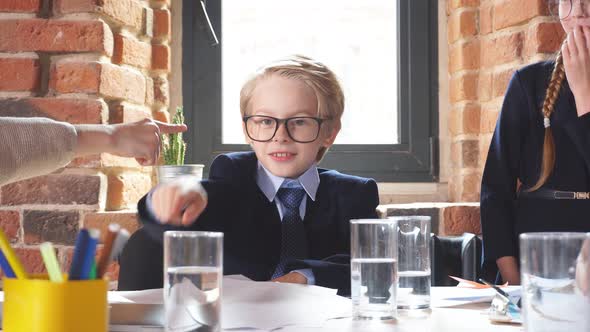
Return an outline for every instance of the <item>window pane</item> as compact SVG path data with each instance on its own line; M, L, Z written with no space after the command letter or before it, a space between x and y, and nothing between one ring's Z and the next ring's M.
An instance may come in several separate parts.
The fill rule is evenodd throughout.
M336 144L398 144L397 47L397 1L393 0L223 0L222 5L222 66L223 144L244 143L239 114L239 89L254 70L271 61L293 54L302 54L323 62L334 71L339 78L344 90L346 102L341 131Z

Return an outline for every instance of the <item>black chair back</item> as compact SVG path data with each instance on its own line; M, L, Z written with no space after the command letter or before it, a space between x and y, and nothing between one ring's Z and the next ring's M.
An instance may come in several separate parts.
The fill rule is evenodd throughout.
M469 233L465 233L460 236L439 236L431 234L431 244L430 248L431 258L432 286L455 286L459 283L448 276L454 276L469 280L476 281L480 275L481 271L482 241L475 234Z

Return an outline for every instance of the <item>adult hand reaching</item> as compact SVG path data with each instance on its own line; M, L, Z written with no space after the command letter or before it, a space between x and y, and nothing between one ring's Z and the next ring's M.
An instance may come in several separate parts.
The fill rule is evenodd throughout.
M149 119L145 119L133 123L112 125L108 126L94 125L79 125L75 126L78 136L78 144L76 150L76 155L85 155L106 152L123 157L133 157L142 165L151 165L156 164L159 158L161 141L159 135L183 132L187 130L186 124L178 125L165 123Z

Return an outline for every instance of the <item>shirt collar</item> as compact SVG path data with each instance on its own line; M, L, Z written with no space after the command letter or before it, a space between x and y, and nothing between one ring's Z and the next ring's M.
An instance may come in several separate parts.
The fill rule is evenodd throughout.
M317 168L317 164L315 163L305 172L301 176L296 179L292 179L280 177L273 174L269 171L258 161L257 170L257 184L268 200L272 202L281 186L287 186L291 187L296 186L301 186L312 200L315 201L320 180Z

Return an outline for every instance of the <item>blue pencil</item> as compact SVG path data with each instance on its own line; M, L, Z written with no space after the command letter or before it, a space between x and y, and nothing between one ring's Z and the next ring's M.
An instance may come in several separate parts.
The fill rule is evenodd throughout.
M0 250L0 266L6 277L11 278L15 278L16 276L9 263L3 253Z

